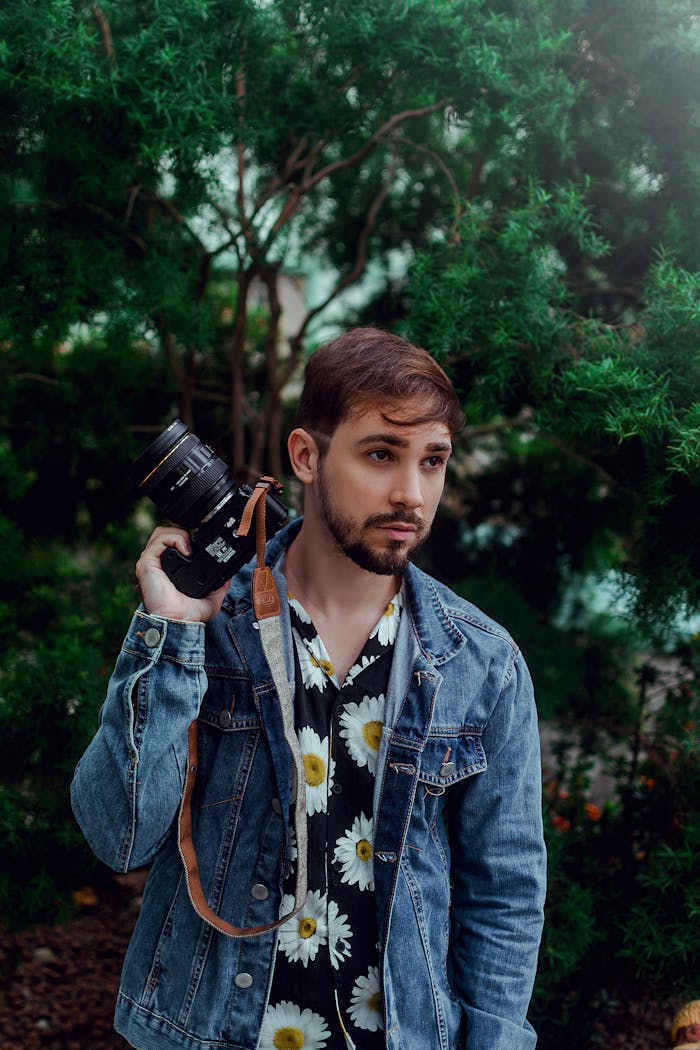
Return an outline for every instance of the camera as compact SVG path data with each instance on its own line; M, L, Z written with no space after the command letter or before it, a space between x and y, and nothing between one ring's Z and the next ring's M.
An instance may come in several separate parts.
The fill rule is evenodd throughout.
M132 470L136 487L177 525L189 531L192 543L192 554L187 558L174 548L167 548L161 556L161 566L178 590L191 597L203 597L217 589L255 555L256 548L254 527L247 536L239 536L237 531L244 509L253 490L248 484L238 486L232 478L228 466L180 420L176 418L144 451L134 463ZM266 528L267 540L275 534L287 518L287 509L269 489L266 495Z

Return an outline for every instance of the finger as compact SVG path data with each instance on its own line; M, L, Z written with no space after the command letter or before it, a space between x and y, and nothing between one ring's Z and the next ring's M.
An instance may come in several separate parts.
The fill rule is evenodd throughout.
M182 554L188 557L191 553L191 540L188 532L184 530L162 527L158 527L152 534L144 550L151 554L159 557L163 550L169 547L174 547Z

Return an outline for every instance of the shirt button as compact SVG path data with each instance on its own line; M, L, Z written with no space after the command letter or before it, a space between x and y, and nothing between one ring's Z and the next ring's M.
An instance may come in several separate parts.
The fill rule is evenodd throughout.
M244 972L239 972L234 979L234 983L237 987L245 989L251 987L253 983L253 979L250 973Z
M149 627L145 632L143 638L145 645L150 648L154 648L159 644L161 637L161 633L156 627Z
M218 723L221 728L226 729L231 725L232 719L231 712L227 709L223 709L220 713L218 719Z
M333 794L338 795L343 792L342 791L342 785L339 783L334 783L334 784L331 789Z
M254 884L251 888L251 896L255 899L260 901L268 899L269 894L269 890L264 884Z
M274 797L271 802L271 805L275 813L280 814L280 816L282 812L282 808L280 800L278 798Z
M442 764L440 771L440 777L447 778L453 775L456 771L456 764L450 761Z

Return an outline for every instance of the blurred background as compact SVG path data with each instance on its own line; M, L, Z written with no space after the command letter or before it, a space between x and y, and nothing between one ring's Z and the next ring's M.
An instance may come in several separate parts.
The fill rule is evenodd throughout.
M134 491L129 464L173 417L184 419L245 481L265 471L287 480L286 500L298 501L283 451L303 365L312 349L349 325L370 323L395 330L428 348L454 377L468 420L452 464L442 513L422 564L507 626L523 647L536 684L544 750L545 817L550 854L547 922L531 1015L543 1048L668 1045L670 1013L685 999L700 997L700 813L700 637L700 16L696 0L242 0L5 0L0 6L0 653L0 988L0 1048L124 1046L109 1031L117 974L138 903L139 880L116 880L86 848L69 811L68 787L74 766L94 731L105 685L137 598L132 567L158 513Z

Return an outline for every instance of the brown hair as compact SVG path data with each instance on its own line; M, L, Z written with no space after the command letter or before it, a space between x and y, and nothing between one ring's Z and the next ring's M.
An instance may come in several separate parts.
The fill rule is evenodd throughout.
M443 422L453 436L462 428L464 419L456 393L449 378L427 351L394 334L370 327L351 329L315 352L308 361L305 372L305 382L298 406L296 425L316 434L330 438L339 424L378 406L387 422L402 425L413 425L430 422ZM404 409L418 405L416 413L407 418Z

